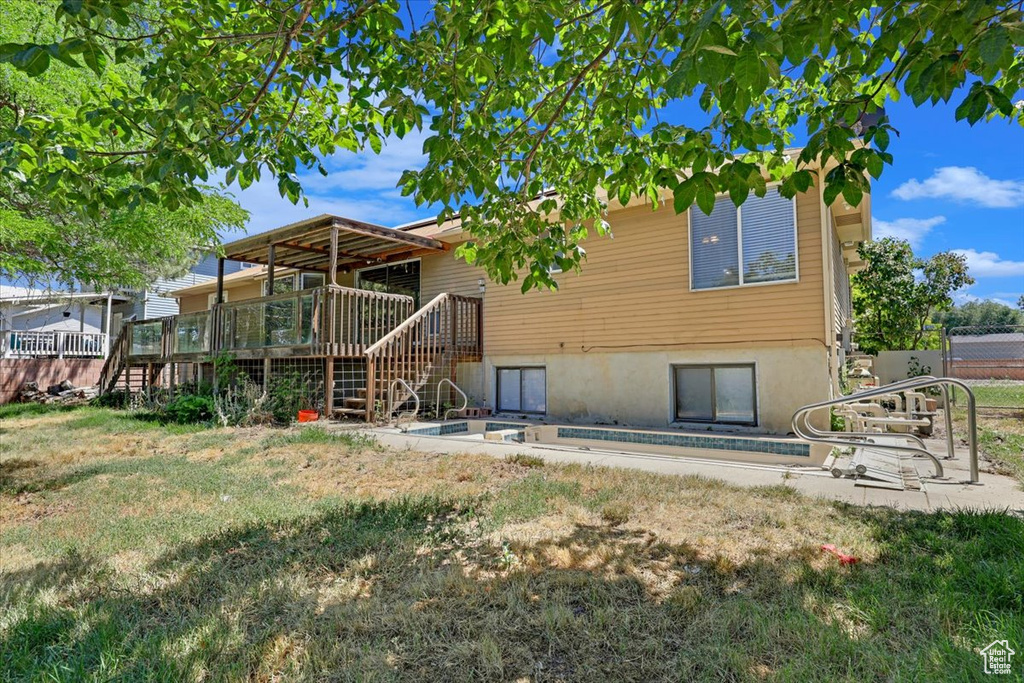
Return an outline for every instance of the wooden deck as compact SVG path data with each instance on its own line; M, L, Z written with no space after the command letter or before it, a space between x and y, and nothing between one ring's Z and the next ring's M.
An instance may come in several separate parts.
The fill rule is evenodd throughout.
M392 383L399 379L416 388L441 371L454 376L455 363L482 359L482 300L443 293L417 311L410 296L328 285L317 288L215 305L208 311L124 323L101 375L101 391L110 391L121 381L129 391L160 384L160 369L178 364L205 364L224 354L240 361L283 359L324 359L327 382L326 412L372 417L373 400L386 396ZM365 365L367 380L355 395L336 394L333 385L335 361L347 360ZM132 384L132 369L145 368L136 384Z

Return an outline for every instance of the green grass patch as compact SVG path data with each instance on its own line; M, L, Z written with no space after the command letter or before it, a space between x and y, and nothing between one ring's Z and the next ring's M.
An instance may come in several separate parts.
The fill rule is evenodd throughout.
M333 444L355 449L360 448L370 448L375 446L376 442L371 436L351 431L330 430L317 426L291 428L285 433L274 434L264 438L261 444L266 448L274 448L308 444Z
M744 491L713 480L547 463L537 470L465 455L434 459L435 469L419 470L429 454L387 451L319 428L274 432L224 429L181 434L162 424L126 435L123 413L23 414L8 434L23 452L0 460L0 665L1 681L302 681L625 680L736 681L985 680L978 651L997 638L1024 644L1024 520L1014 514L960 511L930 514L826 503L778 486ZM845 568L819 550L823 542L860 555L861 563ZM64 460L62 447L71 438L96 454ZM486 492L457 493L456 486L490 478L497 480ZM305 453L333 451L334 444L347 456L306 464ZM443 494L407 493L414 477ZM332 492L357 479L348 496ZM90 424L69 429L67 423L89 417Z

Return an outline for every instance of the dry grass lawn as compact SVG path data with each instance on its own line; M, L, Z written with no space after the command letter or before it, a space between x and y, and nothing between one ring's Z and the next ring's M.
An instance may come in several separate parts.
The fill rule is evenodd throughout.
M527 457L504 460L383 450L367 439L310 428L301 430L217 429L166 426L98 407L59 412L32 406L0 408L0 681L179 680L506 681L983 680L979 650L997 637L1024 646L1024 521L1010 514L927 514L852 507L804 498L785 486L744 490L706 479L666 477L632 471L558 466ZM844 568L819 548L829 542L862 560Z

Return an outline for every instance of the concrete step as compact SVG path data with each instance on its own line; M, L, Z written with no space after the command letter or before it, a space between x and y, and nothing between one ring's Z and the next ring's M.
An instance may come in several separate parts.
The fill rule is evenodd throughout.
M334 417L346 417L364 419L366 414L365 408L351 408L343 407L343 408L334 408Z

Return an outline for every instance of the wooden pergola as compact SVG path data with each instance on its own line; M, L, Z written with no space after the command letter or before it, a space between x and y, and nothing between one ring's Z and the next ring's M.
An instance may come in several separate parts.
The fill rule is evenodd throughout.
M347 272L372 265L389 263L449 250L449 245L436 240L385 227L328 214L318 216L224 245L224 255L218 263L217 303L223 302L224 260L230 260L265 265L268 269L268 291L272 292L275 267L285 267L327 273L330 284L337 285L337 271Z

